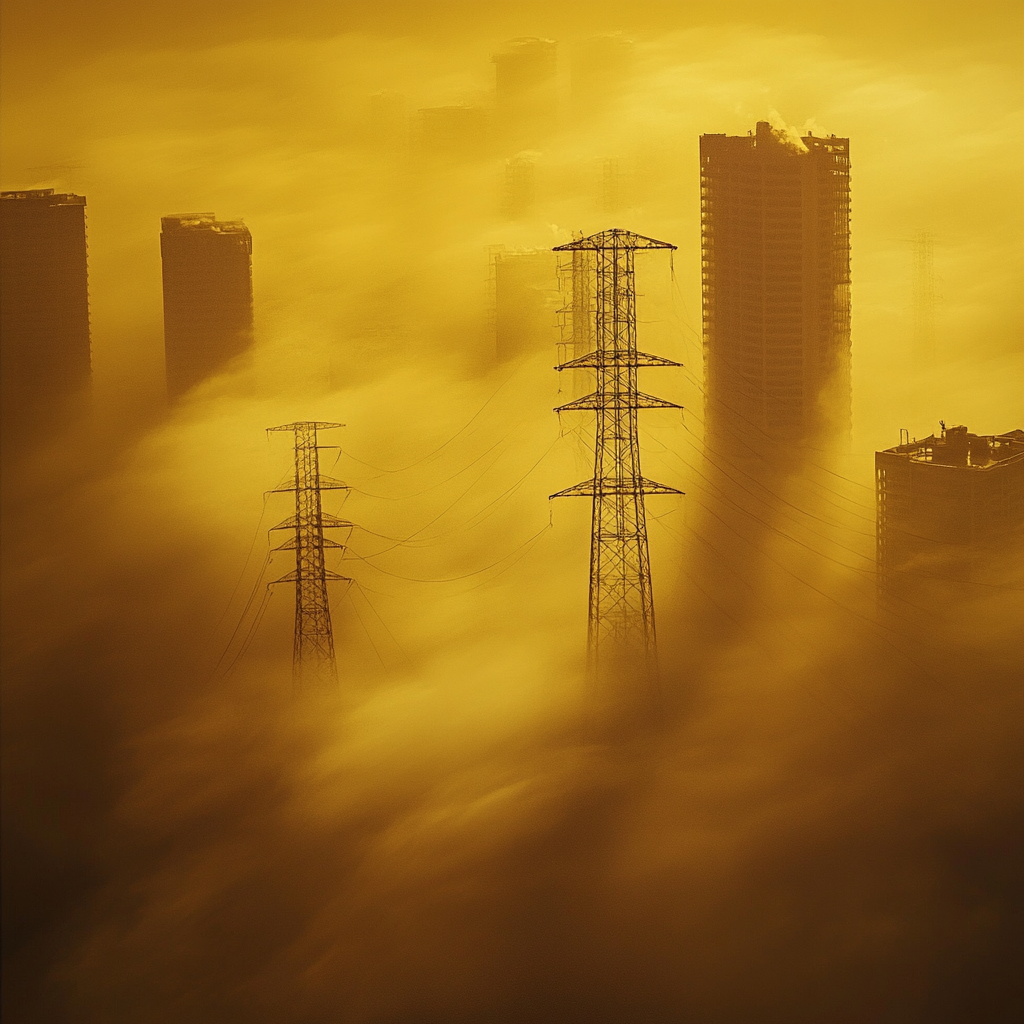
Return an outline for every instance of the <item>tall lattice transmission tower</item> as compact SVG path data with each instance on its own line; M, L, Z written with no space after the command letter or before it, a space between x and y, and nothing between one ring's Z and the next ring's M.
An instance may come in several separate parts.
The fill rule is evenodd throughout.
M294 535L274 550L295 550L296 568L274 583L295 582L295 618L293 660L293 680L297 691L335 688L338 683L327 581L348 579L326 568L325 548L343 549L344 545L323 535L326 528L352 529L353 524L323 511L321 496L323 490L348 489L346 485L319 472L317 430L337 428L344 424L319 421L300 421L268 429L272 431L289 431L294 433L295 468L292 485L275 488L275 492L295 492L295 513L271 529L293 531Z
M593 477L550 497L592 496L592 517L588 635L588 667L595 677L607 672L641 674L652 688L657 680L656 632L644 502L646 494L682 494L676 489L644 478L641 471L637 413L639 409L682 408L676 404L638 391L638 368L680 366L675 361L637 351L634 258L636 250L675 249L675 245L619 229L612 229L559 246L554 250L592 255L595 349L558 366L558 370L592 369L596 376L596 392L558 407L555 411L594 410L596 414Z

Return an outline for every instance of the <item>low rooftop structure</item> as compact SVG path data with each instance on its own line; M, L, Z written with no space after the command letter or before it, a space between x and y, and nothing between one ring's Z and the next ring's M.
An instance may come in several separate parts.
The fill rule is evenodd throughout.
M1024 539L1024 429L993 435L973 434L964 426L942 426L940 434L907 441L875 455L877 515L877 561L882 592L905 591L910 582L926 579L994 584L1021 572L1016 557Z
M942 433L919 440L915 439L877 454L888 456L902 456L913 462L962 468L989 469L1008 461L1024 459L1024 430L1018 429L1001 435L981 435L970 433L966 426L946 426L940 423Z

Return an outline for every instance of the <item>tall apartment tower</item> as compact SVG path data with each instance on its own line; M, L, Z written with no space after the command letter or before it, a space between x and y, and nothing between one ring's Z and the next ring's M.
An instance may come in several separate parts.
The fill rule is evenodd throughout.
M903 597L921 605L924 594L946 595L949 583L981 583L989 586L1010 583L1012 575L1024 576L1024 431L1018 429L1003 435L975 435L964 426L942 427L940 435L907 442L876 454L877 550L880 596Z
M556 126L558 113L556 81L557 65L557 45L553 40L536 38L519 38L510 41L492 58L496 68L496 106L498 139L508 154L541 149L546 139Z
M0 375L2 382L3 435L7 441L18 441L66 422L85 403L91 376L85 197L44 189L0 192Z
M842 447L849 435L851 415L850 260L849 140L833 136L796 139L760 121L748 136L704 135L700 138L704 341L707 444L712 451L738 458L755 456L778 462L805 445L815 448Z
M171 398L179 397L251 347L253 338L253 304L251 266L252 239L249 231L241 221L217 221L214 213L197 213L162 217L161 241L167 391Z

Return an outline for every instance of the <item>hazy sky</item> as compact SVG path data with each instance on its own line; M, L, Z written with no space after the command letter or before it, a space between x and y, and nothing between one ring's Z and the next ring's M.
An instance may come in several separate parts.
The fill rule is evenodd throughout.
M954 421L984 433L1024 427L1021 4L711 3L189 3L3 3L2 188L55 187L87 195L95 414L5 484L5 892L12 1022L502 1022L947 1022L1015 1020L1021 993L1010 984L1021 897L1020 591L980 591L933 612L917 638L874 620L872 451ZM699 134L742 134L763 118L852 140L854 441L851 457L766 493L701 454ZM643 382L688 410L645 420L644 473L688 492L685 499L651 498L651 547L667 699L663 726L612 742L583 730L588 508L546 498L588 473L574 430L590 424L551 413L572 385L551 371L555 347L495 367L487 318L488 246L551 247L612 218L680 249L640 259L640 346L687 363ZM225 646L231 664L269 581L288 572L287 551L267 559L266 529L289 514L287 495L264 496L290 469L288 438L264 427L312 417L344 422L324 467L353 485L343 512L362 525L340 569L363 586L333 595L343 701L327 708L290 702L291 592L278 587L247 652L228 673L210 674ZM195 209L244 220L254 234L255 354L167 411L164 407L158 218ZM513 36L547 36L559 42L558 126L538 153L536 214L511 224L500 215L505 153L427 167L405 141L405 118L432 104L493 104L494 52ZM601 110L575 114L570 67L596 32L631 40L633 56ZM937 359L913 360L913 237L934 236ZM602 165L616 159L624 198L613 216L602 207ZM372 98L385 91L399 114L389 121Z
M646 172L647 192L632 215L641 227L679 243L680 288L694 315L699 299L696 143L701 131L743 132L773 111L789 123L852 137L856 445L866 452L887 442L901 425L923 434L939 416L986 430L1002 430L1020 409L1012 383L1020 365L1021 89L1014 39L1019 39L1019 6L1012 4L830 7L788 4L768 13L753 5L714 5L714 12L671 4L634 5L631 24L614 24L614 5L296 5L270 3L163 8L126 16L117 5L72 5L43 24L17 4L6 17L5 185L53 184L88 194L95 362L99 385L132 390L160 389L161 352L157 225L160 214L198 208L247 219L256 240L254 267L261 323L268 341L297 316L307 334L354 329L329 320L345 313L364 324L395 298L391 281L419 279L437 249L452 257L511 239L489 210L500 172L482 167L469 188L435 192L412 219L380 190L379 161L367 159L369 97L385 89L400 94L408 109L444 103L488 102L494 84L490 54L510 35L549 34L560 41L564 79L579 43L595 31L618 29L635 41L635 59L613 117L558 136L543 159L550 170L611 155ZM922 230L934 235L940 351L957 370L902 365L912 331L912 238ZM601 217L564 194L550 194L538 218L567 230L599 228ZM443 274L452 293L444 318L477 283L468 265L460 281ZM513 241L533 245L549 242L539 222Z

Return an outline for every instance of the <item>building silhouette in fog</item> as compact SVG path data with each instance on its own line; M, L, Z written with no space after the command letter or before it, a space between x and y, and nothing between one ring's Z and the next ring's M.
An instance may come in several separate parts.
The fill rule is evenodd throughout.
M555 254L549 249L508 251L500 249L492 253L496 354L499 361L505 361L549 348L553 355L558 342L557 315L560 304Z
M728 455L782 458L798 446L825 447L844 444L849 434L851 413L850 326L849 140L835 137L796 139L760 121L748 136L702 135L700 141L702 229L702 259L707 445Z
M970 434L965 426L943 427L940 435L906 442L876 454L877 554L880 594L884 597L942 593L941 584L960 582L992 583L1007 582L1000 577L1024 571L1024 430L991 436Z
M251 266L252 242L250 232L241 221L217 221L213 212L163 216L161 238L166 372L168 394L172 399L182 395L251 347L253 338L253 304Z
M488 123L486 111L482 107L469 105L450 105L418 109L413 125L413 140L417 156L433 161L456 163L482 158L488 151Z
M506 161L504 188L502 200L502 213L505 218L511 220L519 220L529 218L534 212L536 193L536 162L524 153Z
M0 375L2 379L3 433L8 440L20 439L26 431L60 426L82 409L89 389L91 370L85 197L44 189L0 192Z
M557 44L552 40L536 38L518 38L506 43L501 51L492 57L496 69L495 88L495 103L499 141L507 153L516 153L525 150L539 150L556 127L558 114L557 79Z

